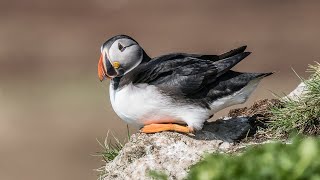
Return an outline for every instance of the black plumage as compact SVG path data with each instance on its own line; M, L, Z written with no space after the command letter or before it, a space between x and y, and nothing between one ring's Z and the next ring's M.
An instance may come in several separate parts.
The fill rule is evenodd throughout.
M232 94L242 89L252 80L270 75L271 73L242 73L229 70L234 66L251 53L249 52L245 52L246 46L241 47L220 55L204 55L180 53L169 54L151 59L147 55L142 63L124 76L115 78L114 80L116 89L120 89L124 86L130 83L134 84L142 84L144 83L156 86L163 93L180 103L193 104L197 104L202 107L208 108L212 102L218 99Z

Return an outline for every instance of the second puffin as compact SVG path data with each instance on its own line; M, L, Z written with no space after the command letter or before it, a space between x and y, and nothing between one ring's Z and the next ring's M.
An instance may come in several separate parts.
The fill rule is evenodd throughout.
M111 79L110 90L109 89L111 103L114 110L119 117L128 123L143 127L141 131L145 133L152 133L164 131L174 131L186 133L191 133L202 128L205 121L212 117L215 113L227 107L237 104L244 103L257 86L261 79L273 73L246 73L231 71L230 69L251 53L245 52L246 46L241 47L220 55L203 55L197 54L175 53L165 55L153 58L149 57L138 43L132 38L126 35L119 35L113 37L105 42L101 48L101 56L98 65L98 74L101 81L107 78Z

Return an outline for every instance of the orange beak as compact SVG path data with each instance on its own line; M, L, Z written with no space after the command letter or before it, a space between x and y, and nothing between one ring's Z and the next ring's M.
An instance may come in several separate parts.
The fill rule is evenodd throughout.
M103 55L101 54L98 64L98 75L99 79L101 82L107 77L103 63Z

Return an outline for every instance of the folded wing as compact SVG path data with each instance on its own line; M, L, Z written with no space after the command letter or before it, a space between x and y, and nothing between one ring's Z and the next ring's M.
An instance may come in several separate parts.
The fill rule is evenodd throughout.
M146 63L140 65L131 72L126 75L129 80L134 84L145 83L150 85L154 85L168 92L176 94L185 95L196 93L208 85L213 83L216 79L225 73L251 53L249 52L244 52L246 47L244 46L221 55L206 55L184 54L171 54L158 57ZM125 81L121 82L125 84Z

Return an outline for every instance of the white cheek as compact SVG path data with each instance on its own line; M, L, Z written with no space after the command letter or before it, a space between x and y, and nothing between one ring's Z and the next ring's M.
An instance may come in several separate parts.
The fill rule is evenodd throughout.
M109 50L109 57L108 57L111 62L119 61L119 63L122 58L120 53L122 53L117 49L113 47L115 46L112 46Z
M117 40L110 48L108 53L108 57L111 63L115 62L116 61L120 63L121 67L125 70L125 74L127 73L136 67L141 63L143 56L143 51L139 45L135 44L128 47L123 51L121 52L118 48L117 44L118 44Z

